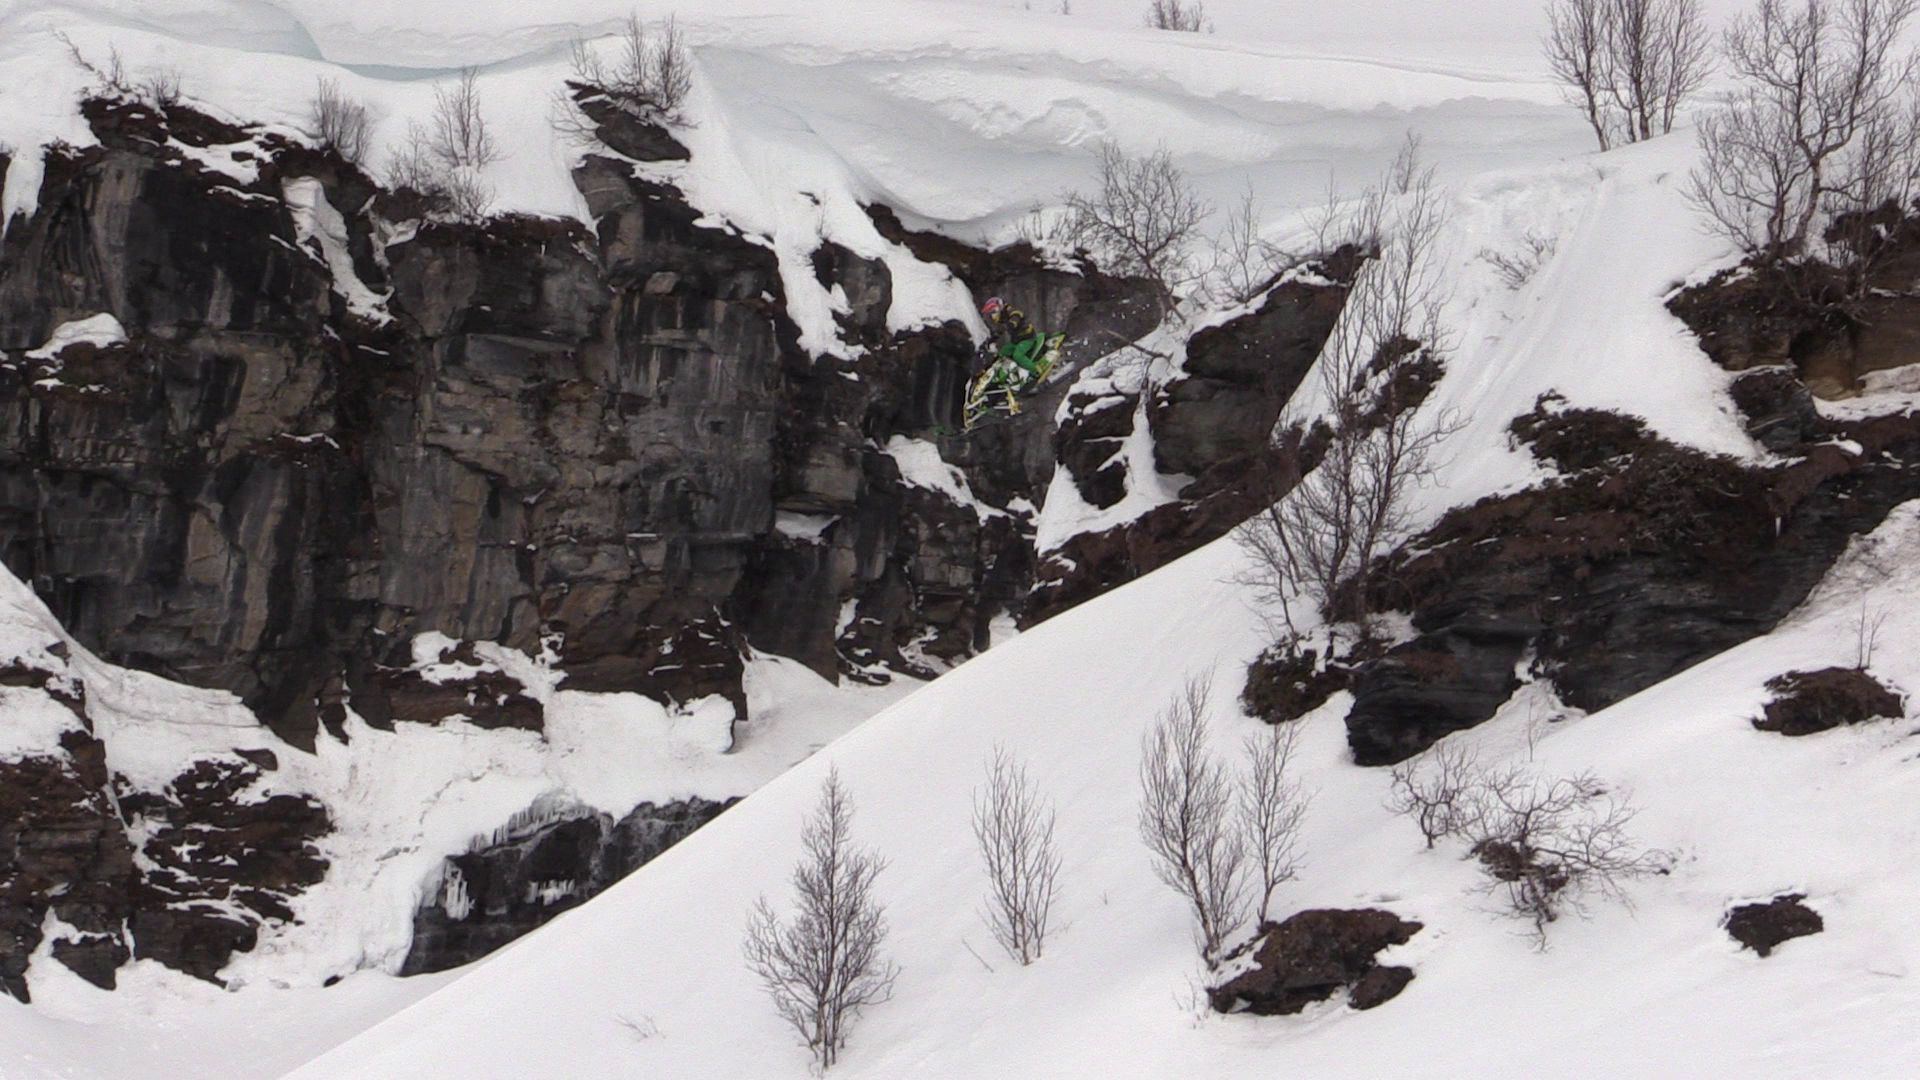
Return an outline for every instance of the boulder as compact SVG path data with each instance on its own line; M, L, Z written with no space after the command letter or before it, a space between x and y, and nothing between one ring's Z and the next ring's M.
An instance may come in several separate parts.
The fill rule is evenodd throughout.
M1254 939L1226 959L1223 966L1239 972L1209 991L1210 1004L1218 1012L1246 1011L1261 1015L1290 1015L1349 988L1349 1003L1356 1009L1372 1009L1397 995L1414 977L1410 968L1380 966L1375 957L1381 950L1408 942L1423 926L1381 909L1317 909L1300 912L1278 923L1264 923Z

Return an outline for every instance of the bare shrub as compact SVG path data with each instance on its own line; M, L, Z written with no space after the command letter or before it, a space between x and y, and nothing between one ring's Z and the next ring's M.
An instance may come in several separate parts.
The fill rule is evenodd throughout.
M1884 608L1875 608L1870 613L1864 599L1855 622L1856 650L1856 663L1853 670L1864 672L1872 665L1874 656L1878 649L1882 632L1890 613Z
M385 176L388 186L397 190L406 190L431 198L444 197L446 184L445 171L433 153L426 130L416 123L409 122L407 137L400 145L391 149L385 171Z
M1094 194L1073 193L1067 196L1069 235L1109 272L1145 278L1153 283L1163 316L1172 310L1178 290L1190 280L1189 265L1201 223L1211 210L1195 193L1187 175L1174 163L1170 152L1163 147L1143 157L1128 156L1112 143L1102 143L1098 152L1099 188Z
M1411 494L1437 470L1436 449L1460 425L1455 415L1426 416L1419 409L1444 368L1450 345L1439 315L1444 298L1435 251L1444 221L1444 205L1430 168L1418 166L1418 141L1410 138L1382 184L1368 191L1340 232L1365 244L1370 255L1355 276L1340 317L1316 365L1319 415L1295 415L1287 426L1298 432L1316 426L1324 450L1310 471L1302 468L1298 443L1280 446L1282 497L1248 520L1235 535L1254 560L1248 581L1262 600L1278 608L1289 631L1299 632L1291 607L1296 595L1309 599L1328 623L1350 622L1363 627L1369 611L1360 579L1373 559L1399 542L1408 531ZM1405 195L1392 194L1401 177L1410 177Z
M123 59L116 46L109 45L108 56L104 64L96 65L83 54L77 45L65 32L57 31L53 36L65 46L71 60L79 67L94 77L96 91L105 94L123 96L134 96L135 88L128 76Z
M1492 248L1481 249L1480 259L1490 264L1503 284L1509 289L1517 290L1525 286L1557 250L1557 242L1552 236L1545 236L1529 230L1524 237L1520 248L1512 253L1503 252Z
M1292 759L1298 745L1298 724L1268 724L1264 731L1248 736L1242 743L1248 769L1239 787L1237 801L1238 821L1252 871L1258 874L1258 887L1254 889L1255 924L1267 922L1273 889L1297 875L1302 857L1300 836L1308 805L1307 797L1291 774Z
M1465 833L1477 818L1481 772L1475 755L1458 742L1443 739L1425 753L1394 768L1386 807L1392 812L1413 818L1431 850L1440 839Z
M835 769L823 783L820 802L802 830L803 856L792 873L796 910L791 921L782 921L763 897L757 900L742 943L746 962L763 983L779 1014L801 1037L820 1069L830 1068L845 1045L852 1023L865 1007L888 1000L899 969L880 954L888 930L883 908L873 894L873 882L887 864L873 849L854 847L850 833L853 805Z
M343 159L355 165L362 163L369 148L372 128L372 118L368 107L347 97L336 80L322 77L318 82L315 95L309 102L309 126L319 147L336 153Z
M1228 209L1222 230L1210 240L1211 259L1204 283L1205 294L1210 302L1219 306L1234 306L1247 303L1272 286L1281 275L1301 261L1298 256L1267 240L1261 233L1262 212L1250 181L1236 204Z
M1752 256L1776 262L1811 254L1850 272L1848 296L1864 293L1870 272L1890 245L1892 230L1920 192L1920 93L1915 92L1916 55L1899 51L1903 33L1915 9L1915 0L1810 0L1790 6L1785 0L1761 0L1757 8L1736 20L1724 35L1723 52L1741 87L1726 106L1704 120L1699 131L1704 163L1691 175L1690 197L1720 232Z
M1205 677L1189 680L1145 737L1140 774L1142 793L1138 823L1160 879L1186 899L1191 908L1203 958L1215 961L1230 934L1244 921L1249 894L1245 878L1246 846L1233 824L1234 794L1231 776L1206 750L1210 683Z
M163 109L171 108L179 104L182 96L182 75L177 67L164 66L149 73L140 83L139 94L143 99Z
M1639 141L1670 132L1684 102L1700 90L1711 71L1711 47L1699 0L1551 0L1548 7L1549 30L1542 44L1551 74L1560 82L1569 101L1582 110L1603 152L1614 145Z
M405 142L391 151L386 173L389 187L409 190L425 198L434 208L468 220L484 217L493 199L493 188L482 178L481 171L504 157L486 124L477 93L477 69L465 68L453 84L435 87L435 109L428 127L410 121Z
M1540 779L1519 768L1485 776L1475 785L1476 815L1469 830L1470 852L1483 870L1486 891L1500 899L1503 912L1526 923L1537 946L1544 949L1548 926L1569 912L1582 912L1585 897L1595 894L1626 904L1625 881L1668 871L1674 858L1667 851L1643 851L1626 831L1636 812L1626 797L1614 795L1602 781L1588 773L1553 779Z
M1211 31L1213 25L1205 18L1204 0L1151 0L1145 18L1146 26L1156 29L1189 32Z
M568 90L556 96L553 124L562 133L584 142L596 138L597 125L580 109L583 103L597 98L643 121L678 126L686 126L685 102L692 89L692 63L683 32L672 17L650 30L635 14L630 14L618 34L615 55L609 63L582 38L572 41Z
M430 146L435 157L447 168L483 168L500 160L502 155L489 129L482 111L477 90L477 68L467 67L451 85L442 85L435 88L435 105L430 132Z
M974 791L973 831L990 885L983 917L997 943L1024 966L1041 956L1049 930L1061 861L1054 844L1055 810L1040 796L1023 766L1005 747L996 747L988 762L986 785Z

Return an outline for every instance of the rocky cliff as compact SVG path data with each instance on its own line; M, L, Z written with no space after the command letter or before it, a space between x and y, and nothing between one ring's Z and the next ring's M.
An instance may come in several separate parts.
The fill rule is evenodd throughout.
M109 662L237 695L295 754L349 738L349 715L377 729L454 721L542 736L543 696L473 649L483 641L538 659L569 690L638 692L678 708L727 707L747 721L742 658L750 648L797 659L826 677L884 682L890 671L927 675L984 647L998 616L1035 621L1226 531L1246 492L1232 485L1332 325L1340 289L1289 285L1241 320L1196 337L1184 375L1118 400L1061 377L1011 416L959 431L976 345L961 320L893 331L889 263L823 241L809 269L836 299L839 348L802 350L779 260L764 242L705 216L642 159L685 157L669 133L610 117L601 141L626 153L587 153L572 174L592 223L519 217L456 221L275 130L224 123L188 107L113 96L83 103L96 146L49 146L35 213L10 221L0 248L0 556L77 641ZM207 979L288 909L280 902L326 872L309 843L330 825L311 794L250 795L272 758L186 759L164 790L135 791L116 781L82 725L45 753L7 761L19 832L4 974L15 993L48 911L70 928L51 955L105 986L128 956L148 956ZM450 857L423 896L407 970L432 970L470 960L603 887L722 808L699 799L643 807L618 820L590 809L510 823ZM885 207L870 209L877 235L905 257L943 266L975 296L998 294L1069 336L1069 372L1150 331L1159 319L1149 288L1017 247L988 252L905 226ZM1112 485L1117 422L1136 413L1165 453L1154 467L1197 476L1192 494L1155 512L1153 528L1180 534L1145 556L1055 557L1042 573L1033 530L1059 463L1091 505ZM235 829L255 854L202 867L174 832Z

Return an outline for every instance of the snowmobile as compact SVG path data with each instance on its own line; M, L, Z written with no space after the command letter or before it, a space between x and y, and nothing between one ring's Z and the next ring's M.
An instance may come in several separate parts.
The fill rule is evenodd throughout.
M995 350L989 342L986 365L971 383L965 407L965 428L971 431L988 412L999 411L1009 416L1018 415L1020 408L1019 398L1043 383L1058 361L1066 336L1031 330L1020 313L1009 308L997 296L983 305L982 312L1009 339Z

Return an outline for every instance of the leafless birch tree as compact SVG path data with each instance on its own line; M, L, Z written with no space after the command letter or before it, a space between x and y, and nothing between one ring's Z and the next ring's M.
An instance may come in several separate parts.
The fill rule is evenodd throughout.
M1163 315L1172 311L1178 290L1192 278L1190 264L1201 224L1211 210L1194 192L1190 180L1164 147L1142 157L1129 156L1112 143L1102 143L1098 152L1099 189L1091 194L1076 192L1067 195L1067 231L1071 240L1088 251L1102 268L1113 273L1145 278L1153 283Z
M1061 860L1054 844L1055 810L1035 788L1024 767L1005 746L996 746L988 762L986 784L974 792L973 831L990 884L983 916L992 935L1010 956L1025 966L1041 956L1050 928Z
M1480 808L1478 790L1483 775L1475 755L1457 741L1443 739L1424 753L1395 767L1391 774L1391 785L1386 806L1390 811L1412 818L1420 830L1430 850L1438 840L1463 833L1473 824Z
M783 921L762 896L756 903L742 945L747 964L762 981L779 1014L801 1037L820 1069L831 1068L845 1045L851 1025L865 1007L888 1000L899 970L880 953L888 929L883 908L873 893L874 881L887 864L874 850L854 846L849 830L854 807L835 769L823 783L820 801L802 832L803 855L792 874L796 910L791 920Z
M1444 222L1444 202L1430 169L1417 166L1418 142L1410 139L1383 184L1368 191L1344 231L1371 253L1355 277L1341 315L1314 369L1318 395L1301 395L1318 414L1291 417L1295 428L1323 425L1325 450L1317 464L1294 481L1286 494L1241 527L1236 536L1256 562L1251 582L1263 599L1277 606L1290 630L1297 630L1291 606L1296 594L1311 600L1328 623L1364 623L1367 615L1365 591L1355 586L1371 561L1403 538L1408 529L1411 494L1434 473L1437 447L1458 427L1454 416L1422 414L1419 407L1444 365L1450 342L1440 319L1444 295L1435 251ZM1397 175L1407 175L1406 194L1393 194Z
M1151 0L1147 10L1146 23L1150 28L1187 32L1199 32L1203 29L1211 29L1211 24L1206 20L1203 0Z
M348 162L357 165L364 161L371 137L372 117L367 106L349 99L335 79L320 78L315 95L309 102L309 122L318 145L323 149L331 150Z
M1262 731L1246 737L1243 744L1247 770L1238 787L1238 823L1248 855L1250 870L1259 876L1254 892L1254 923L1267 922L1273 889L1298 875L1301 855L1301 832L1308 805L1307 797L1291 771L1300 728L1296 723L1270 724Z
M1549 28L1542 47L1550 71L1591 126L1601 150L1670 132L1685 101L1700 90L1711 71L1712 48L1699 0L1552 0L1548 7Z
M1145 737L1140 771L1141 793L1138 825L1160 879L1186 899L1191 908L1203 957L1212 963L1229 937L1245 919L1249 892L1245 876L1247 848L1234 823L1235 796L1231 773L1207 751L1210 681L1202 677L1189 680Z
M483 168L500 160L501 152L487 125L479 100L476 68L463 68L455 82L435 87L435 107L432 121L430 145L436 157L449 168Z
M1761 0L1757 7L1734 22L1723 38L1723 52L1741 87L1728 104L1701 124L1703 163L1691 177L1690 196L1718 230L1753 255L1773 262L1815 254L1856 273L1852 291L1864 288L1867 270L1885 245L1884 210L1896 221L1909 211L1920 188L1920 94L1915 93L1916 56L1901 46L1917 0ZM1853 225L1830 231L1822 226L1838 222Z
M668 125L686 126L685 102L693 87L693 65L685 34L671 17L651 28L631 13L619 31L612 60L604 59L586 39L572 41L567 89L555 96L552 123L559 132L583 143L595 140L598 126L580 107L597 95L612 107L644 121Z
M1569 911L1580 912L1584 897L1596 893L1625 904L1624 882L1664 871L1673 863L1670 852L1642 850L1626 829L1637 812L1626 797L1616 795L1590 773L1552 779L1540 779L1520 769L1484 774L1474 786L1475 817L1469 831L1471 855L1481 864L1488 892L1500 898L1503 911L1529 924L1529 932L1538 947L1545 948L1547 927Z

